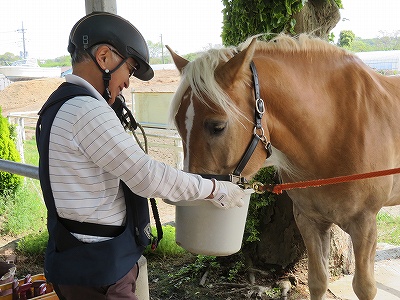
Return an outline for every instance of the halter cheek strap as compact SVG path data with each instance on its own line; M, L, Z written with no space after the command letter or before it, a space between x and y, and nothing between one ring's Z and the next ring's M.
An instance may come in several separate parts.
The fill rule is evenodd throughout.
M243 170L257 146L259 141L263 142L265 148L267 152L267 159L272 153L272 147L270 141L267 140L264 134L264 130L262 126L262 118L265 112L264 102L260 95L260 88L259 84L258 75L254 62L252 61L250 65L253 77L254 88L255 98L255 125L254 130L253 137L246 151L242 157L239 163L233 172L233 175L239 176Z

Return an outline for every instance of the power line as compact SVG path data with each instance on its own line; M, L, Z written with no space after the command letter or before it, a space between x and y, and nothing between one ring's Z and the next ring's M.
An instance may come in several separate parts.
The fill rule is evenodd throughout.
M12 30L14 31L6 31L0 32L0 34L13 33L17 32L17 30Z

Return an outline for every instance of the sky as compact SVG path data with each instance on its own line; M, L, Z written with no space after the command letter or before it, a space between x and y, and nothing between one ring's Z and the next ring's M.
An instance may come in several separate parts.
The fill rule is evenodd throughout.
M132 0L117 0L117 13L131 22L143 35L145 39L156 43L161 41L171 47L179 54L185 54L208 49L210 45L222 44L221 36L222 26L222 12L223 6L221 0L148 0L144 1ZM85 0L0 0L0 55L9 52L18 55L23 48L22 37L22 23L25 30L25 48L31 58L50 59L69 54L66 49L70 30L77 20L85 15ZM342 0L344 8L341 12L341 20L333 31L338 38L340 30L351 30L358 36L364 38L370 38L378 36L380 31L391 33L400 29L400 19L398 15L400 8L400 0Z
M381 31L390 34L400 30L400 19L399 15L400 9L400 0L342 0L344 8L340 10L341 14L341 21L336 26L333 31L336 37L338 37L341 30L352 30L357 37L366 38L372 38L382 36Z

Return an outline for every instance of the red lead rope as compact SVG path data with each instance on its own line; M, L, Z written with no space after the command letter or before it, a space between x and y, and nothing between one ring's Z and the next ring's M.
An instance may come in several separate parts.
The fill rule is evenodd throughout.
M357 180L390 175L400 173L400 168L391 169L371 172L359 174L350 175L334 177L325 179L320 179L307 181L303 181L290 183L262 185L256 185L255 189L262 192L267 191L277 194L281 194L283 190L288 190L300 188L317 187L321 186L353 181Z

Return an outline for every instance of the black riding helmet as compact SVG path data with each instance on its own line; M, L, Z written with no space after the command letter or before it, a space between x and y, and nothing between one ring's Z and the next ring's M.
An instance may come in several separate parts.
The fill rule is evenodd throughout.
M137 69L132 75L142 80L147 81L153 78L154 73L149 64L149 54L148 47L142 35L131 23L120 16L105 12L93 12L80 19L74 26L71 31L69 38L68 51L72 54L77 49L89 50L94 45L103 43L111 45L123 56L126 58L132 57L138 64Z

